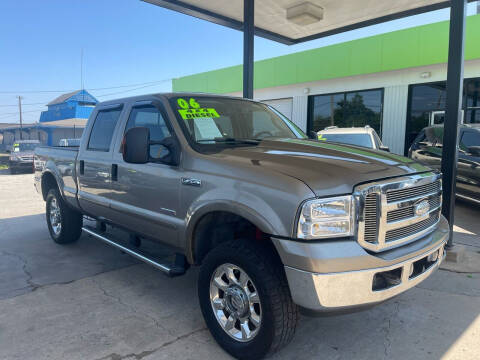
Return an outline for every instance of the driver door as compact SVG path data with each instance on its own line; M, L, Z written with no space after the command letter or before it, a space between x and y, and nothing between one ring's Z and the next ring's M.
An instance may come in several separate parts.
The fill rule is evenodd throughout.
M115 222L133 231L144 235L173 245L177 244L178 227L180 220L177 216L179 205L179 197L181 173L178 167L156 162L151 162L144 164L133 164L124 162L121 150L121 142L119 141L113 156L113 162L116 174L112 174L111 206L115 216ZM174 136L162 104L148 101L132 103L122 134L118 139L123 139L125 132L134 127L147 127L150 131L150 141L161 141L167 137ZM150 149L150 156L155 159L160 157L167 149L161 145L152 145Z

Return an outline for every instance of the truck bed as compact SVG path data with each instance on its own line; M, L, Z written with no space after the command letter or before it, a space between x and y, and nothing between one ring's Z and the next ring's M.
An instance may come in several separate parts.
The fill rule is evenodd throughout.
M78 206L76 199L77 190L76 171L76 161L78 153L78 147L42 146L35 149L35 186L39 189L41 188L38 183L41 179L41 174L45 171L52 173L56 180L60 190L70 204L76 207Z

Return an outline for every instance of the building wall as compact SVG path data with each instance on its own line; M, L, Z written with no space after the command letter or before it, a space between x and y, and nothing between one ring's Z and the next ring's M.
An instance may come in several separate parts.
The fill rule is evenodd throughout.
M71 101L59 104L57 104L48 106L48 110L42 112L40 118L40 122L46 122L66 119L73 118L88 118L93 110L95 106L85 105L78 105L78 103Z
M259 101L293 97L293 104L292 119L302 130L307 131L308 107L308 96L368 89L384 88L383 121L383 128L382 140L393 152L403 155L404 151L405 132L408 96L408 85L446 80L447 64L436 64L434 65L356 76L301 83L283 86L254 90L254 98ZM465 61L464 78L480 77L480 60ZM233 92L229 95L242 96L242 92ZM426 79L421 75L426 73L430 74Z
M312 81L317 81L398 70L437 64L446 63L448 54L448 43L449 21L444 21L436 23L429 24L332 45L255 62L254 67L254 87L258 89L284 86ZM173 79L172 86L174 91L185 91L219 93L228 93L241 91L242 85L242 65L230 67ZM480 14L467 17L466 26L465 60L480 59Z

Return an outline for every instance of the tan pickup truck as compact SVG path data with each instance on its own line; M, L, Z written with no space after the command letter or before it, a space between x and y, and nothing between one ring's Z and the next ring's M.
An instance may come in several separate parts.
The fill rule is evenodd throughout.
M119 99L98 104L91 115L78 148L37 148L35 162L35 185L46 201L46 219L52 239L60 244L75 242L83 231L152 265L171 276L184 274L190 265L199 266L198 295L203 316L213 336L226 351L240 359L260 358L279 349L293 338L300 309L309 315L352 311L378 304L407 290L430 276L444 258L444 246L449 234L447 221L441 216L442 184L440 175L410 159L382 151L310 139L295 125L274 109L262 103L236 98L190 93L171 93ZM170 258L158 258L149 252L153 245L169 250ZM95 219L97 226L84 224L84 216ZM119 229L127 234L127 240L114 235Z

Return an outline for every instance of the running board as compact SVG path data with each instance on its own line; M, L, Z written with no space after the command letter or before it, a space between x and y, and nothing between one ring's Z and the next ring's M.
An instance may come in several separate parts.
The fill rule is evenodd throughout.
M161 263L146 256L125 246L120 244L113 239L115 238L108 238L106 233L101 234L97 232L95 228L85 226L81 229L88 234L120 250L125 253L130 255L160 270L168 275L172 277L182 275L184 274L186 270L185 267L182 267L175 264Z

